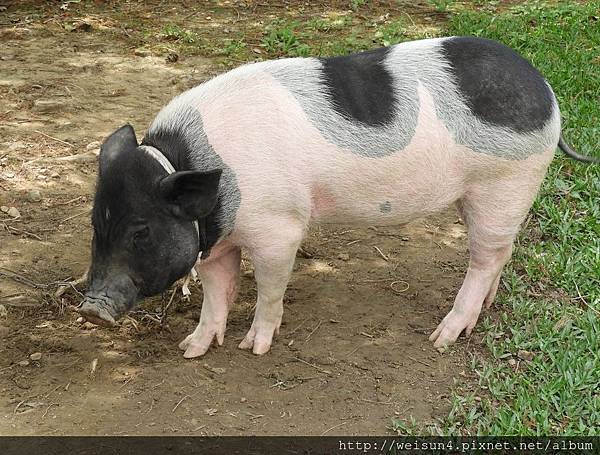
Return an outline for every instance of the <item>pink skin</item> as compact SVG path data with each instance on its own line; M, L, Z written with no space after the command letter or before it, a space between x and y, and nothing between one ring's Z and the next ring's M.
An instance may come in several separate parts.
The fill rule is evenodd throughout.
M235 229L227 241L229 245L247 248L255 265L258 294L256 310L251 328L239 347L261 355L267 352L280 325L283 312L282 299L302 236L311 221L390 225L402 224L437 211L458 202L469 230L470 262L466 276L452 309L429 338L437 348L452 344L464 330L468 335L476 323L484 301L488 307L495 297L502 268L509 258L516 233L530 207L553 154L552 149L520 161L505 160L476 152L455 143L450 133L436 115L432 96L423 86L419 87L420 108L417 129L409 145L397 153L381 158L369 158L354 154L326 141L307 117L292 95L267 74L256 73L236 81L235 90L221 90L217 98L208 97L197 102L209 142L227 165L235 171L241 194L241 202L237 215ZM239 255L229 259L213 258L199 266L206 294L199 326L182 344L186 357L203 356L215 335L222 344L227 314L233 298L232 283L238 276L233 270L239 268ZM390 201L392 212L382 213L379 208L382 201Z

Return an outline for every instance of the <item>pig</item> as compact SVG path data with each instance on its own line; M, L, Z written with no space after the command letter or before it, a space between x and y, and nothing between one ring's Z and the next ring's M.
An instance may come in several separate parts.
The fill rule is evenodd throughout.
M452 37L414 41L345 56L326 58L289 58L244 65L180 94L158 113L140 144L129 124L118 129L102 143L92 220L94 230L89 288L78 311L90 321L111 326L141 299L162 292L195 267L202 282L203 300L199 324L179 345L187 359L204 355L215 340L222 345L228 316L238 291L242 247L253 262L258 293L253 321L239 347L260 354L267 353L281 325L284 295L298 249L310 223L339 223L363 226L400 225L455 205L466 225L470 258L464 280L449 311L429 338L437 349L451 345L463 331L468 337L484 305L488 309L496 297L502 269L511 256L513 242L531 206L557 147L577 160L599 162L596 158L579 155L562 139L559 107L550 85L530 63L502 43L474 37Z

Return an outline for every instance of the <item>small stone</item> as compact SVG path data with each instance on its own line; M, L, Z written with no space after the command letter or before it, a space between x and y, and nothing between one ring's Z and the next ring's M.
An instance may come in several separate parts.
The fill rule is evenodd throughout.
M14 172L12 172L8 171L4 173L4 176L7 178L11 179L15 177L15 176Z
M0 305L0 318L4 318L7 317L8 313L8 312L5 306L1 304Z
M217 374L223 374L226 372L226 368L212 367L206 363L204 363L203 367L210 371Z
M85 322L82 326L85 330L89 330L93 329L97 327L96 325L90 322Z
M340 253L337 258L343 261L348 261L350 258L349 254L345 253Z
M7 212L8 215L14 218L20 217L20 213L18 209L14 207L10 207L8 211Z
M142 57L147 57L151 55L151 54L150 50L142 48L139 48L134 50L134 55Z
M56 172L54 172L51 174L51 178L57 179L60 178L60 174Z
M64 109L64 102L58 100L46 99L40 99L34 101L34 109L39 112L46 113L51 113L60 111Z
M30 356L30 359L33 361L39 361L42 357L42 353L38 352L34 353L33 352Z
M511 366L515 366L517 362L516 361L514 358L510 358L509 360L508 358L508 364Z
M82 324L85 322L84 318L80 316L80 318L79 316L76 320L77 323Z
M101 145L102 144L98 141L94 141L87 144L86 149L87 151L99 149Z
M517 354L517 356L521 359L526 361L530 361L533 359L534 355L534 353L529 351L523 350L519 350Z
M245 397L241 397L240 402L243 403L247 402L247 398Z
M0 325L0 339L3 338L7 337L10 331L8 327Z
M254 271L252 270L247 270L242 273L242 274L244 277L248 277L250 278L254 276Z
M29 191L28 196L29 201L34 202L39 202L43 199L42 198L40 191L36 189L34 189Z
M7 213L9 211L9 207L7 206L0 206L0 211L4 212L2 213Z
M258 48L253 48L252 51L257 54L262 54L262 50Z
M27 360L25 360L18 362L18 365L21 366L25 367L29 365L31 363Z

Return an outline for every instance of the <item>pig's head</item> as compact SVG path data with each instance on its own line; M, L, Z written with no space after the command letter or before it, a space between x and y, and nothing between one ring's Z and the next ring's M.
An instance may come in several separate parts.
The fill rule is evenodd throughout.
M102 325L112 325L142 298L158 294L168 288L173 282L187 274L196 262L200 249L200 239L195 221L203 219L215 208L221 171L182 171L169 174L161 164L145 150L145 146L138 145L133 128L127 125L120 128L105 140L100 150L98 180L92 216L93 229L92 260L89 276L89 288L78 310L87 320Z

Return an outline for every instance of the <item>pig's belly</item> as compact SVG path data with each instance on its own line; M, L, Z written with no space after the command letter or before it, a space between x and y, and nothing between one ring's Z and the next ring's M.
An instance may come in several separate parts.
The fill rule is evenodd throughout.
M331 162L327 175L322 175L311 186L311 219L316 222L333 223L389 225L406 223L416 218L440 211L458 200L466 192L465 183L464 168L459 161L464 158L465 151L450 144L429 144L425 148L410 146L394 155L377 159L355 156L336 157L337 163Z

